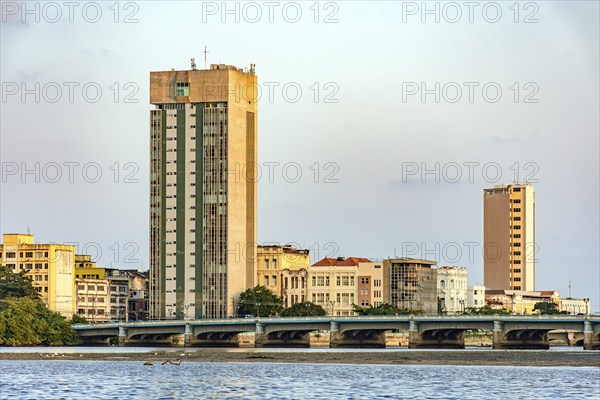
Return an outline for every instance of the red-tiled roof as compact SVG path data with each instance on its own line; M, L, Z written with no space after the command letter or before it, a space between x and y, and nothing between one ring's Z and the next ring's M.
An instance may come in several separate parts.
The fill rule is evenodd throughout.
M337 265L337 260L332 258L325 258L321 260L314 264L312 265L315 266L330 266Z
M371 262L368 258L355 257L351 257L345 258L341 257L336 259L332 258L325 258L312 265L315 266L355 266L362 262Z

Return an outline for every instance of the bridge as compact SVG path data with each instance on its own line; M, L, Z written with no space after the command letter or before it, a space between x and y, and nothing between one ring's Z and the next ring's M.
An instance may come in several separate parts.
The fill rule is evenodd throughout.
M582 332L584 349L600 351L600 316L534 315L525 316L507 315L405 315L400 316L320 317L288 317L200 320L176 320L90 324L75 324L73 328L85 344L106 343L110 337L118 337L118 346L135 345L171 345L179 338L184 346L239 346L239 334L254 334L255 347L310 347L310 332L329 331L329 347L385 347L385 332L408 331L409 348L464 348L464 332L469 330L478 331L492 331L494 349L549 349L549 332Z

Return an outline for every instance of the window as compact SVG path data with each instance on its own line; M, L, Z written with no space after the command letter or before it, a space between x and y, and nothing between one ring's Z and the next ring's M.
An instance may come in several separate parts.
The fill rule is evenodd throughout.
M28 258L33 258L33 252L25 252L25 257Z
M518 282L522 281L521 280L521 278L520 277L517 277L513 278L513 281Z
M36 263L35 265L35 269L40 269L41 271L42 267L42 263Z
M513 228L515 230L520 230L521 228L521 226L519 225L514 225Z
M513 212L521 212L521 208L515 208L514 207Z
M97 288L98 291L104 291L104 286L102 285L98 285Z
M521 201L520 199L517 199L513 200L513 204L514 203L518 204L522 202Z
M272 284L273 286L277 286L277 277L278 276L274 275L272 277Z
M521 247L521 243L519 242L515 242L517 243L513 243L514 247Z
M272 260L273 269L277 269L277 260L275 259Z
M7 252L6 254L6 258L16 258L16 252Z
M270 260L266 259L264 261L264 267L265 269L269 269L269 261Z
M77 290L85 290L85 286L83 285L77 285Z
M521 234L514 234L513 237L516 238L521 238Z
M515 269L512 271L515 273L521 273L521 269L519 268Z
M374 268L376 269L380 269L381 267L381 265L375 265Z
M519 251L515 251L514 250L513 255L518 256L522 255L521 254L521 252Z
M478 301L476 300L474 300L474 305L477 305L478 303Z
M35 255L36 258L41 258L43 257L43 253L41 252L36 252Z
M44 257L48 257L48 252L46 252L48 251L44 252Z
M515 285L514 290L521 290L521 287L520 286L516 286Z
M33 264L26 264L26 269L31 270L33 268Z
M514 262L513 260L514 264L521 264L521 260L514 260Z
M188 82L177 82L176 85L176 96L189 96L189 90L190 90Z
M264 285L266 286L270 286L269 277L270 276L264 276Z
M516 221L521 221L521 217L513 217L513 220Z

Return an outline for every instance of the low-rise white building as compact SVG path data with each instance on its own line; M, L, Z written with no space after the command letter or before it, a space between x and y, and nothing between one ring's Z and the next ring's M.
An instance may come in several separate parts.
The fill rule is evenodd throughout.
M485 299L485 286L480 286L477 285L473 286L467 286L467 308L480 308L486 304Z
M438 312L442 314L460 314L464 312L467 306L467 280L468 276L467 269L463 267L443 266L436 269L437 283Z
M565 312L572 315L576 315L581 314L586 315L590 314L590 298L568 298L560 298L560 311Z

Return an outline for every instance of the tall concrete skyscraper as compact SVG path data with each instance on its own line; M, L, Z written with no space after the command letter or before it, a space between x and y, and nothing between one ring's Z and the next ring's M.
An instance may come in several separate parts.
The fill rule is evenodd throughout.
M490 189L484 189L484 284L488 289L521 290L531 291L535 290L535 260L537 248L535 241L535 198L533 185L516 183L511 185L498 185Z
M155 318L223 318L235 314L234 301L241 291L255 284L257 195L257 104L256 99L257 79L253 65L247 70L221 64L202 70L175 71L150 72L150 103L156 105L150 116L151 133L150 220L151 315Z

